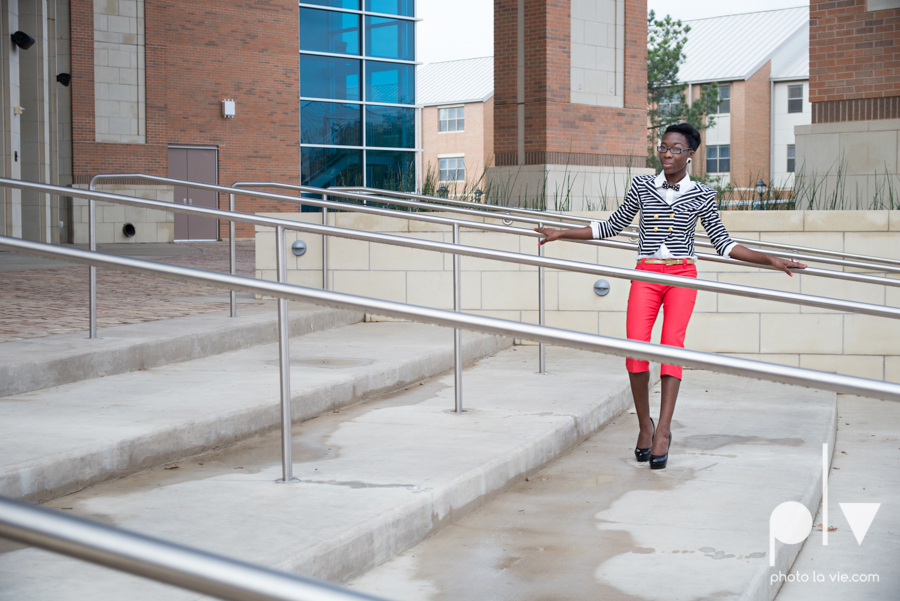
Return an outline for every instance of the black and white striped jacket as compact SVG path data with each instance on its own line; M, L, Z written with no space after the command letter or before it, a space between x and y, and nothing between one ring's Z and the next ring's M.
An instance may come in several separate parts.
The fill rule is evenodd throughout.
M606 221L591 222L593 238L598 239L616 236L631 223L640 209L639 230L639 256L646 257L654 255L664 242L673 257L682 258L695 258L694 237L698 217L719 255L726 256L736 244L730 237L719 216L715 201L716 190L698 182L692 182L689 190L680 194L671 206L667 203L656 186L654 174L635 177L623 203Z

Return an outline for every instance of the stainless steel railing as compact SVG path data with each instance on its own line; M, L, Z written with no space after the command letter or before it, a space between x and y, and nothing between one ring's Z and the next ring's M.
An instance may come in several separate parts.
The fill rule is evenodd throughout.
M712 370L718 372L900 402L900 385L886 382L723 356L697 351L565 330L389 301L238 276L70 248L0 236L0 248L93 266L101 266L171 279L198 282L221 288L273 296L279 299L281 316L281 304L293 300L334 307L367 311L382 315L449 327L517 337L547 344L557 344L585 350ZM282 482L295 482L292 475L291 434L291 400L289 392L282 389ZM289 337L285 328L279 327L280 375L282 385L290 383L284 376L290 365L285 361ZM472 252L474 256L485 256L489 251L472 247L460 247L460 251ZM383 234L363 232L349 232L360 239L370 236L388 237ZM532 264L560 260L531 256ZM667 280L692 279L666 275ZM325 229L322 225L306 224L310 228ZM214 210L193 208L206 214ZM427 242L434 245L453 246L445 243ZM648 272L637 272L648 277ZM255 218L264 222L268 218Z
M0 496L0 536L11 540L203 594L231 601L385 601L378 598L312 579L278 571L104 524Z
M365 187L339 187L329 189L382 195L391 198L401 198L432 203L446 211L448 206L472 208L491 213L502 213L510 216L515 215L534 219L549 218L563 222L567 221L583 225L588 224L593 220L587 217L515 207L507 207L478 202L429 196L412 193L391 191ZM749 239L733 238L734 241L744 245L775 249L825 257L840 258L872 263L877 267L883 265L900 266L900 260L815 248ZM636 233L639 228L629 225L626 229ZM696 237L708 240L708 235L697 233ZM711 244L698 243L711 248ZM570 223L568 227L574 227ZM788 256L800 256L789 254Z
M0 178L0 185L39 190L55 194L66 194L128 205L143 206L275 228L277 280L286 282L284 230L293 230L454 254L536 266L539 270L540 308L543 304L543 268L550 268L632 280L646 281L696 289L885 317L898 318L900 310L896 308L737 285L563 260L531 255L463 246L459 244L459 226L469 222L429 215L411 214L428 221L453 225L455 244L450 244L292 221L146 199L141 199L94 191L86 191ZM287 306L279 300L279 322L281 393L283 411L289 411L290 392ZM459 332L454 336L455 388L455 411L462 411L461 352ZM540 236L532 231L493 224L474 224L495 231ZM454 308L459 311L460 270L458 260L454 260ZM541 344L539 354L539 373L546 373L545 348ZM361 210L394 216L397 212L373 207L360 207ZM96 293L92 289L91 324L96 325ZM269 194L252 191L237 191L241 194L273 196ZM312 201L342 206L342 202ZM545 311L539 310L542 326ZM296 197L282 197L299 203ZM92 266L91 276L97 268ZM283 195L273 195L280 200ZM237 189L223 188L231 192Z
M274 182L239 182L230 187L193 182L143 174L99 174L92 178L90 188L94 187L96 182L111 178L129 178L216 191L229 194L229 207L234 209L236 195L256 197L321 207L323 212L323 224L327 224L328 209L348 210L370 214L448 225L454 228L454 242L459 245L459 227L529 236L539 238L543 237L532 230L419 213L413 213L363 205L355 205L328 200L329 190L319 188ZM900 280L858 273L848 273L808 267L804 272L812 276L842 279L888 286L900 286ZM311 198L244 190L238 188L266 186L322 195L322 200ZM544 294L544 267L538 266L538 279L539 325L545 325ZM637 249L637 244L606 240L590 240L578 242L614 248ZM328 289L328 248L326 231L323 235L323 289ZM341 197L368 202L384 202L383 198L363 194L341 193ZM700 253L701 259L745 266L750 265L733 259ZM458 332L454 341L455 373L461 373L461 351ZM459 262L454 260L453 282L455 291L461 287L461 276ZM545 347L542 343L539 347L539 373L546 373L546 358ZM230 242L231 273L234 273L234 227L232 219ZM455 388L455 405L461 412L462 402L461 381ZM236 316L235 294L231 292L231 315ZM96 302L92 295L91 312L95 315ZM568 225L555 222L546 225ZM539 254L543 257L543 248L539 248Z
M203 283L211 286L321 305L361 311L436 325L514 337L590 351L651 361L671 363L730 374L813 388L900 402L900 384L787 366L650 343L573 331L367 297L185 267L0 236L0 248L70 262L100 266L170 279ZM502 252L462 246L460 252L484 257L489 252ZM545 261L562 262L562 260L523 255L536 265ZM384 234L351 231L353 236L388 236ZM427 241L419 241L449 247L454 245ZM316 224L304 224L315 229L324 227ZM672 279L693 279L665 276ZM741 295L753 295L741 290Z

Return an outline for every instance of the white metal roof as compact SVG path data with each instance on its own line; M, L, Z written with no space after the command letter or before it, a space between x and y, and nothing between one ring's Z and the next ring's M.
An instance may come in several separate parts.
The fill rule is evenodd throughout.
M803 50L798 53L779 68L774 69L770 77L773 80L797 80L809 78L809 49L808 44Z
M771 58L775 51L807 25L809 18L809 7L800 7L708 18L684 22L691 27L684 50L686 58L679 71L679 79L684 82L701 82L735 80L746 80Z
M493 57L478 58L432 63L421 66L417 73L417 105L439 105L472 102L484 102L494 94L494 80Z

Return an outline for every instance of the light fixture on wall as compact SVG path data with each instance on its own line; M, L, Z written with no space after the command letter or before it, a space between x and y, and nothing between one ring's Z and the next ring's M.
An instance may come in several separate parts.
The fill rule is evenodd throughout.
M222 116L225 118L235 118L235 99L223 99L222 102Z
M756 190L757 194L761 197L765 195L767 190L767 186L765 182L763 180L759 180L756 185Z
M483 193L482 191L479 187L474 193L474 195L476 202L481 202L481 197L482 199Z
M36 40L28 34L22 31L16 31L15 33L11 34L11 38L14 44L20 48L26 50L33 46Z
M70 85L72 78L71 74L67 73L59 73L56 78L56 81L66 87Z

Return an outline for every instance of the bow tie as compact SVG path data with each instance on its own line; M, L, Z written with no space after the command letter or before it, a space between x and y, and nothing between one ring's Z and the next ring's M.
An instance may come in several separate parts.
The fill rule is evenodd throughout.
M671 189L678 193L680 186L679 184L668 184L668 182L664 181L662 185L663 190L664 189Z

